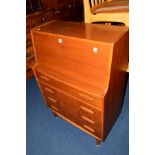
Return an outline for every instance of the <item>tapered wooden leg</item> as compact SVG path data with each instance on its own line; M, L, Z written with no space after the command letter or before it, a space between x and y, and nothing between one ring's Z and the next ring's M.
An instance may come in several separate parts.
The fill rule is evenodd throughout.
M56 120L58 117L58 115L52 111L53 114Z
M96 139L96 146L99 147L100 146L100 142L102 142L98 139Z

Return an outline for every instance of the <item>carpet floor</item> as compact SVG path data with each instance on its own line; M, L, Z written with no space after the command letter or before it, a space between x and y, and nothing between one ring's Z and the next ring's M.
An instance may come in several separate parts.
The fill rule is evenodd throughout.
M99 148L96 147L96 140L92 137L85 133L79 129L68 123L59 117L58 119L55 119L51 112L47 108L44 102L40 91L35 79L33 78L26 81L26 115L27 113L26 120L26 136L27 140L26 143L27 151L27 155L128 155L129 153L129 87L127 83L124 101L122 111L113 127L105 141L101 143Z

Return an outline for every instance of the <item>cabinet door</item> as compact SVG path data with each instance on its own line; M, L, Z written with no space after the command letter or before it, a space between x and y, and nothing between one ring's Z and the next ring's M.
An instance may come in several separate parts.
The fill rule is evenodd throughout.
M89 41L76 38L73 38L56 35L40 33L38 32L34 32L33 34L34 44L37 54L36 52L38 64L42 64L47 65L54 63L57 61L62 62L66 61L71 63L75 63L79 65L87 66L92 67L98 69L106 69L108 66L109 58L111 47L108 45L103 43L103 44L96 42Z
M109 70L111 58L111 47L105 44L93 42L89 42L89 41L76 38L72 38L63 36L49 34L45 34L41 32L34 32L33 35L35 51L36 51L36 56L37 64L40 66L47 66L48 68L66 76L71 77L80 81L85 82L98 88L103 88L108 79Z

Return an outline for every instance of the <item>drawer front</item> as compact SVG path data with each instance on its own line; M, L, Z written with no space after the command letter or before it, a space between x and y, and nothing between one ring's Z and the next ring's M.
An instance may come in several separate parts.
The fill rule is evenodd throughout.
M49 96L46 96L45 94L45 98L47 106L53 110L57 112L61 113L61 110L59 102L55 99Z
M56 97L57 91L52 87L50 87L39 82L40 87L42 91L44 98L46 102L46 105L52 109L53 110L57 112L61 112L60 107L60 105Z
M57 92L57 99L60 104L61 108L61 112L63 116L64 116L75 123L79 125L90 133L96 136L101 138L102 136L101 119L101 111L99 111L87 105L71 96L68 95L63 92Z
M42 91L45 95L50 97L54 99L56 99L56 91L53 87L49 87L49 86L44 84L40 82L39 81L40 88L41 86Z
M91 67L98 69L108 68L107 67L109 60L109 52L111 47L109 45L96 42L92 42L85 40L83 40L56 35L48 34L41 34L38 32L34 32L33 34L34 44L37 54L38 65L44 64L45 65L47 64L49 67L49 62L56 59L61 61L65 61Z
M79 100L73 96L69 93L65 91L63 91L50 84L43 82L39 79L38 81L43 94L46 101L47 106L54 111L58 112L59 113L68 119L77 124L81 127L86 130L90 133L100 138L102 138L101 116L101 111L100 111L93 107L86 104L80 100ZM47 80L48 77L44 76L42 77L44 77L43 79ZM44 75L42 74L41 74L39 75Z
M58 89L63 91L81 100L88 103L89 104L97 108L101 109L102 105L102 101L101 98L91 95L82 91L76 89L65 84L63 84L63 83L49 77L44 74L41 73L36 70L35 71L36 75L39 81L44 84L48 84L54 87L58 88Z

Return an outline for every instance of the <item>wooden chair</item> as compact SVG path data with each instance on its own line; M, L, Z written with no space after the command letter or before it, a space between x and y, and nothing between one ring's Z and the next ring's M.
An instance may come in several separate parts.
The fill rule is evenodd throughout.
M129 24L128 19L129 5L129 1L127 0L106 0L108 1L102 0L83 0L84 6L84 17L85 23L102 22L117 22L122 23L126 26L130 25Z

